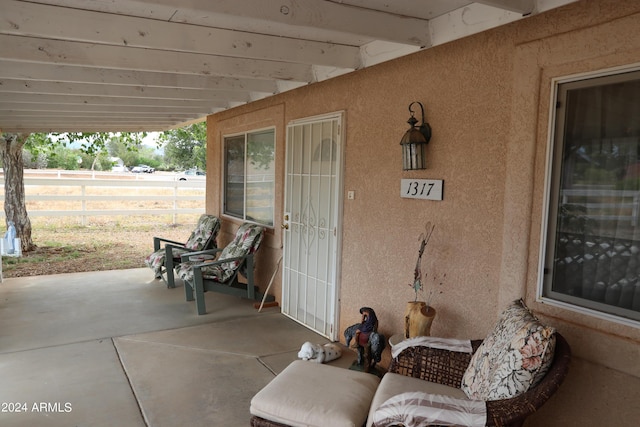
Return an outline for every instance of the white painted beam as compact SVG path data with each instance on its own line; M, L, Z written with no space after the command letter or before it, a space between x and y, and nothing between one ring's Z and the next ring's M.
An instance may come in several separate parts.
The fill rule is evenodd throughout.
M354 69L359 67L359 47L323 42L280 37L170 22L53 6L15 1L3 0L0 21L0 34L25 36L92 43L214 55L331 66ZM46 16L46 19L34 19L35 16Z
M366 67L397 58L398 56L402 56L417 52L420 48L416 46L402 45L395 43L380 41L373 41L361 47L361 55L363 66Z
M430 20L430 24L432 41L434 46L440 45L454 40L474 34L502 25L522 19L522 14L477 3L467 6Z
M282 32L294 37L304 38L304 34L313 28L363 36L369 38L419 46L430 46L428 21L408 16L403 16L376 10L354 6L340 2L309 0L292 0L270 1L256 0L249 3L236 0L190 0L185 7L177 6L174 0L136 0L136 2L151 8L173 6L176 12L172 20L191 22L200 25L216 26L211 22L211 18L226 15L231 22L234 18L252 19L254 28L267 27L261 32L268 33L270 27L272 33ZM300 28L298 35L292 35L291 28ZM284 26L291 27L287 30L283 29ZM196 21L197 16L203 17Z
M66 123L83 124L88 125L93 123L98 124L110 124L121 123L125 125L136 124L144 124L148 123L153 124L170 125L178 122L162 118L146 118L142 119L138 118L130 118L94 117L76 117L72 116L63 119L57 118L41 117L38 121L38 125L50 126L59 124L60 123ZM11 123L19 125L28 125L33 122L33 118L17 118L11 120ZM5 124L5 118L0 118L0 125Z
M180 107L172 106L168 107L161 104L154 106L124 105L95 105L73 104L58 104L44 103L22 102L5 102L4 98L0 98L0 110L27 111L35 111L48 112L52 111L65 112L133 112L153 112L169 114L183 113L184 114L191 114L198 116L209 114L211 109L204 110L197 107ZM213 110L217 111L214 106Z
M66 123L72 123L88 125L92 123L108 123L113 124L117 123L130 124L144 124L146 123L167 125L186 121L191 119L176 119L176 120L165 118L144 118L106 117L84 117L68 116L64 118L49 117L43 116L34 121L32 117L28 117L0 118L0 123L5 124L11 123L23 126L31 125L29 123L37 123L38 126L43 125L48 126Z
M231 77L270 78L311 82L313 78L310 65L217 56L177 52L170 52L135 48L110 46L5 35L0 35L0 58L9 60L121 69L130 70L167 72L202 75L215 75Z
M75 117L98 118L109 117L115 119L121 118L152 119L165 119L171 121L182 121L191 119L195 117L193 113L174 113L170 114L153 112L139 111L123 113L116 111L109 112L83 111L79 111L71 113L62 111L50 111L45 114L41 111L27 111L5 110L0 110L0 116L2 119L13 118L36 118L39 120L44 117L59 120L68 117Z
M181 88L211 90L233 90L276 93L278 89L274 80L195 75L127 70L73 66L4 60L0 60L0 78L42 81L90 83L109 85L126 85L148 87Z
M183 127L186 123L163 125L148 124L146 125L128 125L126 126L118 124L90 125L77 125L72 123L66 124L61 124L49 126L38 126L36 123L20 126L4 126L0 127L3 132L21 133L34 132L43 133L82 132L140 132L144 131L149 132L158 132Z
M153 119L141 118L126 118L118 117L114 118L104 117L78 117L70 116L63 118L56 118L42 117L35 120L30 117L6 118L0 118L0 129L6 129L12 127L18 127L34 129L50 128L54 127L65 128L73 128L79 126L89 127L90 126L101 126L105 125L125 127L136 126L140 128L157 127L166 128L195 120L191 118L181 119L157 118Z
M88 106L113 105L115 106L122 105L144 107L154 107L160 104L164 107L168 108L172 107L181 108L186 107L193 108L197 108L201 111L208 111L212 108L226 108L228 104L225 100L215 101L189 100L175 99L165 99L160 102L156 99L132 97L128 98L122 97L113 97L70 95L21 93L9 92L3 92L1 98L2 102L28 103L45 104L57 104L61 106L67 104L76 104Z
M482 4L493 7L506 10L524 15L528 15L534 11L535 4L535 0L478 0L475 2Z
M83 83L49 82L0 78L0 93L6 93L10 92L17 93L73 95L115 97L140 97L159 100L166 99L217 101L229 101L229 100L246 102L250 100L248 91L216 90L211 90L175 88L94 84Z

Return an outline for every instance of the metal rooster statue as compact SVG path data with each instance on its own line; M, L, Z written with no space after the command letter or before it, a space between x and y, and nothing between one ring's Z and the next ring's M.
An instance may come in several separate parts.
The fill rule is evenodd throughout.
M382 353L386 345L386 341L385 337L377 332L378 324L377 316L372 308L368 307L363 307L359 309L362 316L362 321L347 328L344 332L346 345L350 347L352 338L354 341L353 348L356 348L358 353L356 364L361 367L364 372L369 372L375 369L375 364L381 361Z

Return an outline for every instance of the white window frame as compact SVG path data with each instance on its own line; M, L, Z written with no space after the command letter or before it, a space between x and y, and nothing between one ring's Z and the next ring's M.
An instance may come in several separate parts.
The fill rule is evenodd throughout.
M275 214L276 192L275 183L276 178L275 169L277 137L275 125L263 128L253 129L247 131L230 134L222 136L222 166L221 170L222 196L221 204L222 208L222 216L234 219L257 224L270 229L275 228ZM247 218L246 204L247 184L247 152L246 147L249 135L264 132L273 130L274 158L274 169L273 196L271 210L271 216L273 224L270 225ZM245 147L244 172L244 192L243 213L242 217L237 216L227 212L227 158L226 139L243 136Z
M640 321L635 320L609 313L559 300L545 295L545 286L551 279L551 274L545 274L548 253L553 253L554 237L549 235L551 228L555 228L555 224L551 224L551 208L556 212L558 190L553 188L553 166L557 147L555 147L557 118L556 106L558 101L558 89L561 84L570 83L627 73L640 71L640 63L624 66L554 78L551 82L551 90L549 110L549 122L547 140L547 155L545 167L545 173L544 195L541 226L540 253L538 270L537 301L574 312L616 323L640 328ZM558 218L554 218L554 223Z

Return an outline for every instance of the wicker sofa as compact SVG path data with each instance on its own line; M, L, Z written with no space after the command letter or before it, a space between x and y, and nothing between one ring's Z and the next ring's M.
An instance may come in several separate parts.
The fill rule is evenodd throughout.
M556 344L554 358L550 368L539 384L514 398L489 401L485 402L487 414L486 426L521 426L526 418L542 406L560 386L568 372L571 356L570 346L561 334L556 333ZM393 359L389 367L388 372L458 388L460 385L471 358L470 354L456 352L419 346L406 349L397 357ZM480 345L482 340L476 340L471 343L475 352Z
M571 358L571 350L565 338L553 329L540 324L528 311L521 301L517 301L504 312L493 331L483 340L450 340L426 337L403 342L392 351L393 359L381 382L357 393L360 400L369 401L368 408L337 420L332 420L331 425L360 425L366 422L367 427L443 425L496 426L521 426L527 417L540 408L557 391L567 374ZM313 412L327 414L344 409L345 397L337 398L336 389L343 393L362 381L359 377L345 379L338 377L340 369L327 366L309 366L304 370L292 374L288 368L276 378L280 388L271 388L271 383L255 396L251 404L251 427L312 426L329 425ZM271 398L271 407L265 410L262 400L266 396ZM472 384L483 376L486 384ZM531 350L532 345L541 351L537 352Z
M567 374L571 358L571 351L567 342L560 334L556 332L556 345L553 363L541 382L536 386L514 398L485 402L487 413L487 426L521 426L527 417L540 408L555 392L560 386ZM387 372L397 374L425 381L446 385L452 387L459 387L463 376L471 358L470 354L450 351L421 346L406 349L397 357L393 359ZM288 427L289 425L268 420L257 416L252 416L250 426L255 427ZM477 339L471 343L475 352L482 341Z

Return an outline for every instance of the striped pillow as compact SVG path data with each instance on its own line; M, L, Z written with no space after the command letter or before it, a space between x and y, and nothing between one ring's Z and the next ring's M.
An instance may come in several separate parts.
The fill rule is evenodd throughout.
M401 425L406 426L449 425L458 425L472 427L480 427L486 425L486 406L484 402L465 399L459 399L446 396L421 392L406 392L391 397L380 406L373 415L373 427L385 427Z

